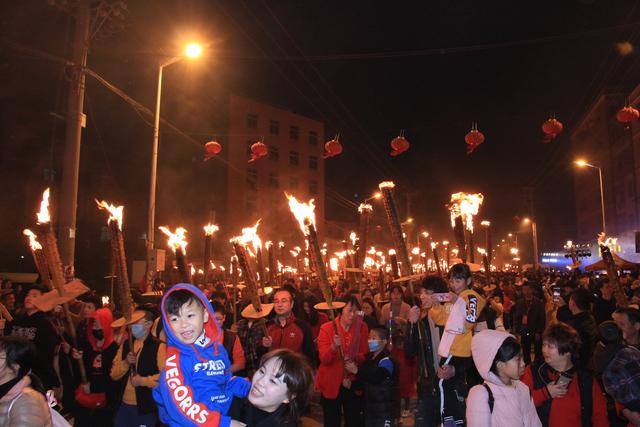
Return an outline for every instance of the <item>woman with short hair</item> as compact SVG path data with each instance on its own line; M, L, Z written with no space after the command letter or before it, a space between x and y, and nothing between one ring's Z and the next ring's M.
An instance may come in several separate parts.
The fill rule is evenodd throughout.
M549 326L545 329L542 339L543 343L542 350L543 360L537 359L525 369L522 380L531 390L534 403L543 427L563 427L567 426L584 427L590 426L597 427L609 426L607 415L606 401L598 381L594 381L592 374L575 365L576 360L579 355L580 341L579 335L575 329L563 323L557 323Z

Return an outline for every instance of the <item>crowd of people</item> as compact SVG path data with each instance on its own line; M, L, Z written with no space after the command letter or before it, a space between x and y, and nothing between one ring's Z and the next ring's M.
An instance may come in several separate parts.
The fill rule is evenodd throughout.
M295 426L319 399L324 426L464 426L640 426L640 279L627 273L612 281L607 276L547 272L472 274L467 264L455 264L446 278L433 274L414 281L388 279L383 287L364 278L334 283L332 313L315 279L290 278L261 298L261 312L246 292L221 280L198 284L173 284L156 298L135 294L136 310L126 319L114 304L105 305L91 293L45 314L33 303L47 291L38 285L2 284L0 300L8 312L0 342L0 425L17 426L217 426Z

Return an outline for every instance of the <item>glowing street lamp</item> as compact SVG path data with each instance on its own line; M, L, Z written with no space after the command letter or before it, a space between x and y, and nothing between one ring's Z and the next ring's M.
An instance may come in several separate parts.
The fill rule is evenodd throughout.
M605 210L604 199L603 184L602 171L601 167L591 164L587 162L583 159L579 159L573 162L579 167L587 167L599 170L598 171L600 191L601 210L602 220L602 231L606 234L606 229Z

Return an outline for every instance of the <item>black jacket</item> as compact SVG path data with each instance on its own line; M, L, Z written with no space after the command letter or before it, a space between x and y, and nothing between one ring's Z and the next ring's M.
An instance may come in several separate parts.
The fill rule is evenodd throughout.
M39 311L31 315L22 315L18 316L11 322L7 323L5 330L5 335L19 336L28 339L34 343L36 350L36 360L33 369L34 374L42 381L46 389L59 386L59 380L53 368L53 359L56 347L60 341L58 334L46 313Z
M160 341L149 333L142 346L136 365L136 373L142 377L158 374L159 370L157 364L157 357ZM157 412L157 406L152 395L152 389L148 387L141 386L135 387L136 401L139 415ZM125 387L130 375L130 370L119 382L121 387L120 400L121 400ZM129 340L123 341L122 360L125 360L130 351L129 346Z
M357 374L355 387L361 386L365 392L365 411L366 417L371 419L388 418L395 418L399 411L400 395L399 391L398 368L397 363L393 361L389 352L385 349L374 358L371 352L367 354L365 360L359 368ZM383 360L392 367L392 372L380 365Z
M265 412L255 407L249 402L247 398L241 399L235 397L229 412L230 417L243 423L248 427L295 427L297 423L288 419L285 414L288 405L284 404L280 405L277 410L272 413Z
M538 298L534 297L531 302L526 302L524 298L518 300L513 310L513 324L515 332L520 335L527 333L534 334L541 334L544 330L546 321L544 303Z

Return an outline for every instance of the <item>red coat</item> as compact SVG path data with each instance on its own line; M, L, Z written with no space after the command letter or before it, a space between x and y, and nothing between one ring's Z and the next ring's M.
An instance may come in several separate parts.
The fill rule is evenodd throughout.
M548 422L549 427L562 426L581 426L581 416L580 393L577 379L570 382L567 393L564 397L553 399ZM609 423L607 415L606 401L603 393L597 380L594 378L592 384L592 414L591 421L593 427L608 427ZM536 407L541 406L544 402L550 398L544 387L536 390L534 388L534 380L532 370L532 365L528 365L522 377L521 381L528 386L532 393L533 402Z
M331 348L333 340L335 334L332 322L328 322L321 325L318 340L319 365L316 377L316 389L321 392L322 396L328 399L336 399L345 374L343 361L341 360L339 351ZM365 355L368 351L368 337L369 331L365 322L362 322L360 327L358 350L354 358L355 363L359 366L365 359ZM342 348L349 349L354 338L354 330L353 325L348 331L343 328L340 322L340 316L337 316L336 321L338 332L342 340Z

